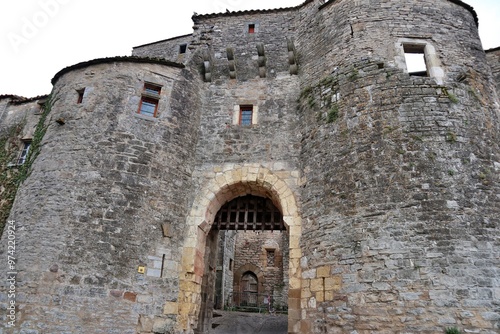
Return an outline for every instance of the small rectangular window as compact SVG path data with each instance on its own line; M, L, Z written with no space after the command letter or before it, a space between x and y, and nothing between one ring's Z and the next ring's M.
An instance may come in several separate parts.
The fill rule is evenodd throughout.
M408 72L411 76L422 76L424 77L428 76L428 73L426 64L425 53L424 54L425 45L418 45L404 44L403 46L406 64Z
M182 54L186 53L187 45L188 44L181 44L179 47L179 53Z
M229 271L233 271L233 259L229 259Z
M143 115L152 117L156 117L157 110L158 104L158 100L143 97L140 104L139 113Z
M248 33L251 34L255 33L255 24L249 24L248 27Z
M145 83L141 99L138 110L138 113L145 116L153 117L157 117L158 105L161 91L161 87L153 84Z
M85 88L79 90L77 90L78 96L77 100L77 104L81 104L83 101L84 94L85 90Z
M28 155L31 144L31 141L25 140L27 141L23 141L23 148L20 154L18 159L17 164L20 165L24 164Z
M253 111L253 106L249 105L251 106L241 106L240 109L240 120L239 124L243 126L250 126L252 125Z

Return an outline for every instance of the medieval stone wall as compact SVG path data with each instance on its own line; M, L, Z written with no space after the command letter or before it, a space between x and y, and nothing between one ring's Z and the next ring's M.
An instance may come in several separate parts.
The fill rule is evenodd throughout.
M18 125L22 125L23 129L22 133L19 139L26 138L32 138L37 122L42 111L41 108L45 97L30 99L19 98L12 96L5 96L3 99L0 95L0 135L7 135L10 129Z
M264 15L240 15L231 20L221 21L210 17L196 21L195 37L210 40L210 46L207 50L197 49L209 57L212 74L203 108L197 154L198 163L254 162L265 163L281 162L289 165L286 169L293 169L297 164L299 146L297 132L296 97L299 89L297 77L289 74L288 70L286 37L288 24L285 13ZM241 105L251 105L255 107L254 118L255 124L249 127L240 127L237 120ZM256 47L258 43L264 44L266 59L266 78L259 78L258 52ZM227 55L227 48L232 48L236 64L236 79L230 79ZM245 30L250 23L255 24L257 32L251 35Z
M118 61L75 68L58 76L51 98L52 108L46 122L47 130L40 155L34 163L32 172L19 191L10 218L17 223L18 285L17 302L23 305L18 318L25 319L24 327L34 330L44 323L44 332L80 332L84 327L86 332L103 333L135 333L137 325L140 331L169 331L175 318L163 316L164 302L177 299L179 253L190 185L191 168L199 118L191 111L198 110L197 81L182 69L161 64ZM151 82L162 86L157 119L136 114L145 82ZM81 103L76 103L80 89L86 89ZM145 273L137 272L141 266L145 267ZM57 123L62 118L65 124Z
M498 95L500 91L500 48L494 48L496 49L487 50L486 53L487 59L492 71L493 77L495 81L496 85L496 91Z
M289 238L282 240L284 281L288 289L289 333L440 332L451 326L472 332L495 333L499 328L499 208L500 134L497 51L483 52L478 35L475 14L461 1L311 0L296 8L194 16L194 34L133 48L133 56L166 58L178 63L133 57L90 61L63 70L56 75L39 156L18 192L9 218L16 224L18 326L31 333L170 333L187 333L209 328L214 293L209 288L216 272L217 246L210 225L221 206L238 196L251 194L270 198L283 214ZM1 131L31 115L22 132L29 135L39 116L36 102L13 104L0 97ZM157 118L136 114L147 81L161 86ZM422 52L427 70L423 76L409 75L404 55L408 50ZM240 125L240 106L252 106L252 125ZM185 56L179 56L179 43L189 43ZM3 234L0 255L5 258L7 242Z
M332 1L302 20L302 25L314 28L300 30L296 47L302 61L301 109L302 139L301 159L305 182L301 195L303 205L302 262L302 306L306 313L303 332L394 331L441 332L443 327L480 328L491 334L499 328L492 311L498 291L498 253L498 203L499 135L499 115L484 54L480 46L473 14L462 6L450 1L436 3L381 1ZM402 43L431 45L433 50L426 54L429 77L410 77L400 59Z
M274 296L276 294L279 298L278 302L286 305L287 301L281 297L282 290L285 290L285 297L287 288L283 289L285 280L289 273L284 270L284 263L289 261L288 255L287 242L288 236L286 232L282 232L262 231L258 232L248 231L239 231L236 236L235 253L235 263L234 261L235 272L243 275L241 268L257 268L262 275L264 282L259 282L263 289L258 293ZM234 283L239 286L239 281ZM241 280L241 277L234 278ZM272 255L268 254L271 250Z
M172 61L176 62L183 63L187 61L191 58L190 48L189 46L192 42L192 35L190 34L165 40L134 47L132 50L132 56L140 57L157 58L163 58ZM181 53L181 45L186 45L185 53Z
M232 294L233 288L234 267L235 255L235 243L236 231L219 231L218 259L217 266L216 295L215 299L216 308L223 309Z
M212 16L195 18L194 42L190 45L197 47L196 51L208 66L201 73L206 81L206 94L201 114L200 133L196 156L197 164L193 179L196 189L202 189L211 179L218 179L219 174L235 170L231 178L222 182L236 182L222 190L223 194L217 194L217 203L221 205L237 196L249 193L261 196L270 196L274 200L279 199L274 195L270 195L260 184L237 184L240 178L260 170L260 166L267 168L277 177L287 181L294 188L298 186L298 172L299 140L297 128L296 99L299 89L297 76L290 74L288 59L287 39L289 27L286 12L272 12L264 15L250 14L236 15L230 20L221 21ZM242 105L253 106L253 121L251 126L240 126L238 118ZM266 59L265 66L259 66L259 54L262 45ZM251 35L247 30L249 24L255 24L255 31ZM230 52L234 67L230 69L228 56L228 47ZM209 211L215 213L220 207L209 207ZM201 204L194 201L193 205L197 207ZM211 76L206 76L208 68ZM210 219L206 219L206 223L211 223ZM193 271L197 272L196 263ZM203 46L209 41L208 47Z
M4 95L0 97L0 235L3 233L17 190L19 183L26 175L25 171L28 165L26 160L39 118L41 117L42 105L44 101L44 97L37 97L29 99L11 95Z

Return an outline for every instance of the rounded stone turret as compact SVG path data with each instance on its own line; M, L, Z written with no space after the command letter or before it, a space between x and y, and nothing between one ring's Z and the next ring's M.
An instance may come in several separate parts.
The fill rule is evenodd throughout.
M297 51L301 56L301 82L300 113L303 126L301 159L306 182L301 195L303 204L302 269L304 273L302 305L306 305L305 332L320 332L322 328L335 328L342 331L439 332L445 327L480 328L491 334L499 324L491 313L498 291L498 261L498 172L500 168L499 129L499 111L490 72L477 34L477 17L472 9L459 1L359 1L342 0L328 2L320 6L312 2L303 25L311 28L301 30L296 40ZM422 59L423 68L418 71L409 70L410 57L415 55Z
M64 69L54 77L45 123L46 133L39 145L41 150L31 169L31 173L20 189L10 217L17 223L17 239L18 301L30 299L29 306L21 309L18 318L31 319L34 325L41 319L62 319L61 323L52 320L44 327L47 332L76 332L98 323L91 333L134 333L139 320L145 330L154 324L156 330L173 328L172 319L163 314L164 302L177 297L178 274L178 239L170 240L167 236L184 235L181 226L186 213L191 172L190 161L193 155L199 121L196 111L200 100L196 98L196 83L182 65L151 59L120 57L93 60ZM100 312L85 316L79 313L85 302ZM57 300L50 302L51 296L57 296ZM130 303L137 303L133 309ZM145 277L149 280L146 288Z

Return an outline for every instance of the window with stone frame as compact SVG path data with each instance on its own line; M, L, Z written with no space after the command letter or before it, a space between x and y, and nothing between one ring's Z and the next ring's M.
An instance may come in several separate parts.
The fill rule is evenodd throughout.
M241 106L240 107L240 111L239 124L242 126L251 126L253 123L253 106L251 105L243 105Z
M397 67L408 73L410 77L420 76L434 79L437 84L442 85L446 75L445 68L441 62L439 53L429 40L413 38L399 38L396 42L395 57L394 59Z
M427 77L428 73L425 56L425 45L421 45L403 44L403 48L408 72L411 76L420 76Z
M145 83L138 110L138 114L150 117L157 117L159 100L161 91L161 86L149 83Z

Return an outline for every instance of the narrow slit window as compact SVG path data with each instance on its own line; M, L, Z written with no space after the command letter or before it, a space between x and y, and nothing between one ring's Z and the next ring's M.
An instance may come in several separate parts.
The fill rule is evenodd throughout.
M77 104L81 104L83 101L84 94L85 90L85 88L78 90L77 91L78 95L77 100Z
M23 141L23 148L20 154L18 159L17 164L20 165L24 164L28 155L31 144L31 141L25 140L27 141Z
M405 60L408 72L410 76L418 76L427 77L428 75L427 67L426 62L424 50L425 46L423 45L403 45Z
M252 125L253 117L253 106L241 106L240 109L240 125L245 126L250 126Z
M266 250L267 254L267 267L274 267L275 265L275 250L273 249L268 249Z
M251 34L255 33L255 24L249 24L248 27L248 33Z
M187 44L181 44L179 47L179 53L182 54L186 53L187 48Z

